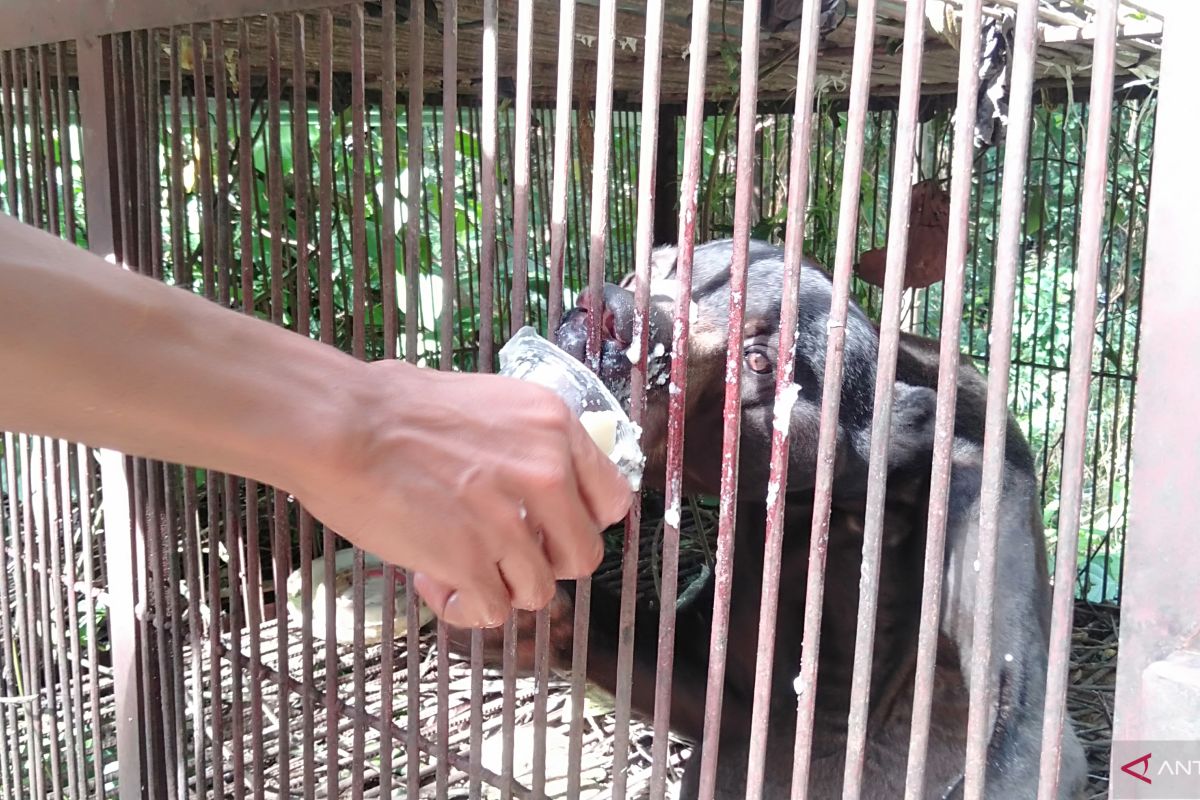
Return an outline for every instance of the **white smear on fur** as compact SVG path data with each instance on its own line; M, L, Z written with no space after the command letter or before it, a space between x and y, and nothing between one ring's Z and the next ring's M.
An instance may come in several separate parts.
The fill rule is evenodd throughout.
M981 562L978 558L973 563L973 568L976 573L981 572Z
M699 308L696 302L694 300L690 301L689 314L689 325L694 327L697 321L699 312Z
M680 509L676 507L672 507L665 510L663 519L665 524L673 528L678 529L680 525L681 518Z
M792 412L801 388L799 384L793 383L782 390L776 400L774 410L774 419L773 426L776 431L785 435L789 432Z
M1011 662L1014 660L1014 656L1010 653L1005 653L1004 658L1005 662Z
M627 358L632 364L636 364L639 362L641 353L641 341L640 334L634 335L634 340L626 351Z
M662 358L665 354L665 346L661 343L657 343L653 350L653 356L656 358Z

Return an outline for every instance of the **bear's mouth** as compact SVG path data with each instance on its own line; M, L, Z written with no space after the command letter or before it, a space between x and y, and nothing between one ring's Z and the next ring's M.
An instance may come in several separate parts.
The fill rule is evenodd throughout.
M634 341L634 297L632 293L618 286L606 284L600 310L600 359L598 375L615 397L628 409L633 367L640 357L641 341ZM556 345L580 362L587 363L588 327L593 314L591 293L586 290L580 295L577 306L566 313L554 335ZM654 297L651 304L649 323L647 391L666 387L670 370L670 329L663 330L661 319L663 311Z

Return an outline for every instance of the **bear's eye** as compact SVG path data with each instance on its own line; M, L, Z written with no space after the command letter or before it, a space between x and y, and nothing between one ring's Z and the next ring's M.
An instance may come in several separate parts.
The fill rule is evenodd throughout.
M751 347L744 350L744 357L746 366L755 373L762 374L769 374L773 368L770 358L764 349L760 347Z

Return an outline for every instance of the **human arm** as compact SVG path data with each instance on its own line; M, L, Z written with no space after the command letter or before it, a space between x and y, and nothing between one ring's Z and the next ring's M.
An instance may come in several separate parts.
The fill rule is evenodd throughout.
M60 240L0 214L0 428L50 436L149 458L251 477L294 494L318 518L356 545L391 563L417 570L435 612L460 626L498 623L512 606L537 608L552 596L554 578L577 577L594 569L602 551L599 530L623 516L631 499L627 485L556 396L540 387L496 376L439 373L392 361L366 364L328 346L113 265Z

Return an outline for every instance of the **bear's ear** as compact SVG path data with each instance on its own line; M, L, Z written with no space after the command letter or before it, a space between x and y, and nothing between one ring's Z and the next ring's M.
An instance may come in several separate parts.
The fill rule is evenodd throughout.
M899 383L895 384L888 463L892 469L922 458L928 458L933 449L937 394L932 388Z

